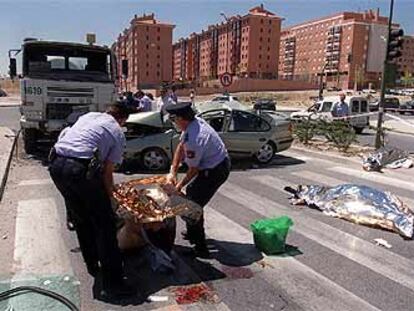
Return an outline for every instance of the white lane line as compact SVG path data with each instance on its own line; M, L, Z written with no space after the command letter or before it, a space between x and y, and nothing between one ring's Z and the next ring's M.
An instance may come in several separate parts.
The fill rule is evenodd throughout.
M410 191L414 191L414 181L409 182L404 180L383 176L378 173L370 172L366 172L362 170L358 170L345 167L336 166L328 169L334 172L343 174L361 179L363 179L377 183L383 184L387 186L399 187Z
M64 244L60 231L60 222L56 202L51 198L42 199L24 200L18 202L16 222L15 247L14 250L14 280L25 279L29 276L56 275L73 275L72 267L70 262L69 253Z
M297 148L293 147L288 150L280 154L283 154L288 155L294 157L299 157L303 156L307 154L313 156L312 159L316 158L319 156L323 155L328 156L337 160L355 162L353 163L360 164L361 162L360 158L342 156L335 154L331 152L316 151L309 149L304 150L300 148ZM318 158L322 161L330 162L335 164L339 161L331 161L326 159L322 159Z
M249 209L266 217L274 217L282 214L292 217L295 223L294 230L308 238L372 270L413 290L414 290L414 262L404 257L384 249L378 247L371 243L319 221L310 218L299 211L294 209L287 204L283 205L256 194L232 183L225 183L218 192L227 198ZM268 180L258 181L269 186L269 178L272 180L278 179L269 175ZM254 202L254 204L248 204L248 202Z
M44 179L35 179L23 180L18 183L18 186L36 186L45 185L49 185L53 184L53 182L50 178L46 178Z
M335 186L340 184L349 183L349 181L346 181L321 174L316 173L309 171L301 171L299 172L295 172L291 174L291 175L306 179L315 181L315 184L322 184L328 186ZM414 209L414 200L410 198L402 196L396 195L399 198L405 203L412 209Z
M343 311L366 310L379 310L359 297L300 262L293 257L269 257L265 256L265 262L272 266L264 269L260 276L271 284L275 284L287 293L293 301L299 305L304 310L339 310ZM208 236L217 240L221 240L244 244L254 244L251 232L241 226L220 213L211 208L205 208L206 220L206 232ZM229 243L229 252L233 255L239 257L248 257L255 258L256 250L252 247L250 251L245 248L241 249L236 246L232 247Z

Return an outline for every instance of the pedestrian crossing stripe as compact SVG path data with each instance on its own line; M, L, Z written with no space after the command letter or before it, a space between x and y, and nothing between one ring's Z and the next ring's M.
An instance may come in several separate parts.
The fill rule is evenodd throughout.
M379 174L374 172L366 172L362 170L358 170L350 168L344 167L336 166L328 169L334 172L339 173L373 182L383 184L387 186L392 186L405 189L409 191L414 191L414 184L411 180L411 182L403 180L385 176Z
M223 196L235 202L248 209L267 217L274 217L282 215L286 215L292 218L296 224L293 229L295 231L323 246L364 266L371 270L399 283L414 291L414 261L408 259L383 248L380 248L369 242L314 219L308 217L301 212L291 207L282 205L239 186L232 183L226 183L220 188L219 193ZM270 181L278 179L270 175L262 184L272 187ZM247 202L254 202L255 204L250 204Z
M263 255L266 263L270 264L271 268L264 268L260 276L272 285L280 288L297 304L304 310L339 310L343 311L366 310L379 310L354 294L348 291L322 275L298 261L293 257L276 257ZM253 245L249 252L257 252L253 244L252 233L212 208L206 208L205 212L206 224L206 233L208 237L213 239L246 244L247 243ZM238 247L229 245L227 251L231 254L237 257L249 256L248 254L238 251ZM250 256L254 257L254 253Z

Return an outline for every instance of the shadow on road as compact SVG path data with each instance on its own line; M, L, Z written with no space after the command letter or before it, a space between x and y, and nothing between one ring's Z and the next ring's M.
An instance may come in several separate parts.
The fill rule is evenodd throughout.
M264 169L282 167L303 164L306 162L295 158L277 154L270 163L266 164L259 164L251 159L232 159L232 171L245 171L253 169ZM122 173L127 175L140 174L166 174L170 170L150 171L146 170L141 167L137 162L125 161L117 170L118 173ZM180 172L185 172L186 168L184 167L180 169Z

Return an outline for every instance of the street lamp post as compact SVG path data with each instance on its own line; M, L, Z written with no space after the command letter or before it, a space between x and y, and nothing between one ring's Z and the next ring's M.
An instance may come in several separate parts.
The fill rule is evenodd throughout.
M383 143L382 138L382 130L384 110L385 89L386 79L386 75L387 61L389 50L389 43L391 31L392 23L393 12L394 0L390 0L390 8L388 26L388 34L386 42L386 50L382 75L381 84L381 92L379 105L379 109L377 125L377 129L375 143L375 148L377 149L381 147Z

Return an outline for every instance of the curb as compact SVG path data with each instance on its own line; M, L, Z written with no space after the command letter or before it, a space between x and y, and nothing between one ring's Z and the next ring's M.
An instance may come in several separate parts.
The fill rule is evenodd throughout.
M0 104L0 108L4 107L5 108L14 107L18 107L21 105L19 104Z
M9 151L6 151L6 164L3 169L0 173L1 178L0 181L0 202L1 202L4 192L7 180L10 167L13 153L15 149L17 142L19 134L19 132L15 133L11 130L7 128L7 131L11 134L6 134L4 137L8 137L6 135L9 135L9 137L14 137L14 138ZM2 139L1 136L0 139Z

